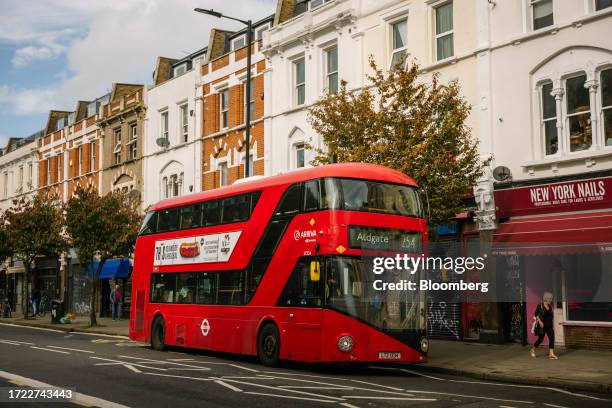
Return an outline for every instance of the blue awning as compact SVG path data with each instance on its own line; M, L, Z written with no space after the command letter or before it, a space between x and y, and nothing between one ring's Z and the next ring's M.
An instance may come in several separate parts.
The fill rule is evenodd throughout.
M109 279L128 278L131 270L130 262L128 258L121 259L110 259L105 262L100 273L100 279ZM87 276L91 274L92 270L96 271L100 262L97 261L92 264L88 264L85 270L85 275Z

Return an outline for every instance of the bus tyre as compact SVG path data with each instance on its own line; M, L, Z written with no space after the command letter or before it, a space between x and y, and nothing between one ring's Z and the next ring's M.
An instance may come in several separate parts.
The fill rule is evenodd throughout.
M165 326L164 319L159 316L155 318L152 326L151 337L151 345L154 350L163 351L165 348Z
M260 361L264 366L273 367L278 364L280 352L280 337L278 329L274 323L268 323L261 329L258 338L258 354Z

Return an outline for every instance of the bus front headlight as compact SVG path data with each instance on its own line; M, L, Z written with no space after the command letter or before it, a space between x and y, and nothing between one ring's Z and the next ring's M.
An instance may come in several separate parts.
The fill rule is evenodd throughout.
M339 350L343 352L349 352L353 349L354 345L354 341L352 337L348 335L347 335L340 337L337 345Z
M426 337L422 337L424 338L421 338L420 345L421 350L423 353L427 353L428 351L429 346L429 342L427 338Z

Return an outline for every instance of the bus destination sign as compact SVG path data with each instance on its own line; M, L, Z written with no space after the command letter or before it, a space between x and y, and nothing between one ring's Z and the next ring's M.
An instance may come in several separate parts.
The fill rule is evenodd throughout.
M383 228L377 228L361 226L349 226L349 247L355 249L363 249L420 253L422 252L422 234L417 232L403 230Z

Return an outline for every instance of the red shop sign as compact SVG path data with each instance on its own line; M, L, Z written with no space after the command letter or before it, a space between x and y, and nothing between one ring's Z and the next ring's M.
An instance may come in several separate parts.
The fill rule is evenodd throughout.
M494 191L495 202L497 209L497 217L504 218L513 216L559 212L612 208L612 177L600 178L548 184L498 190Z

